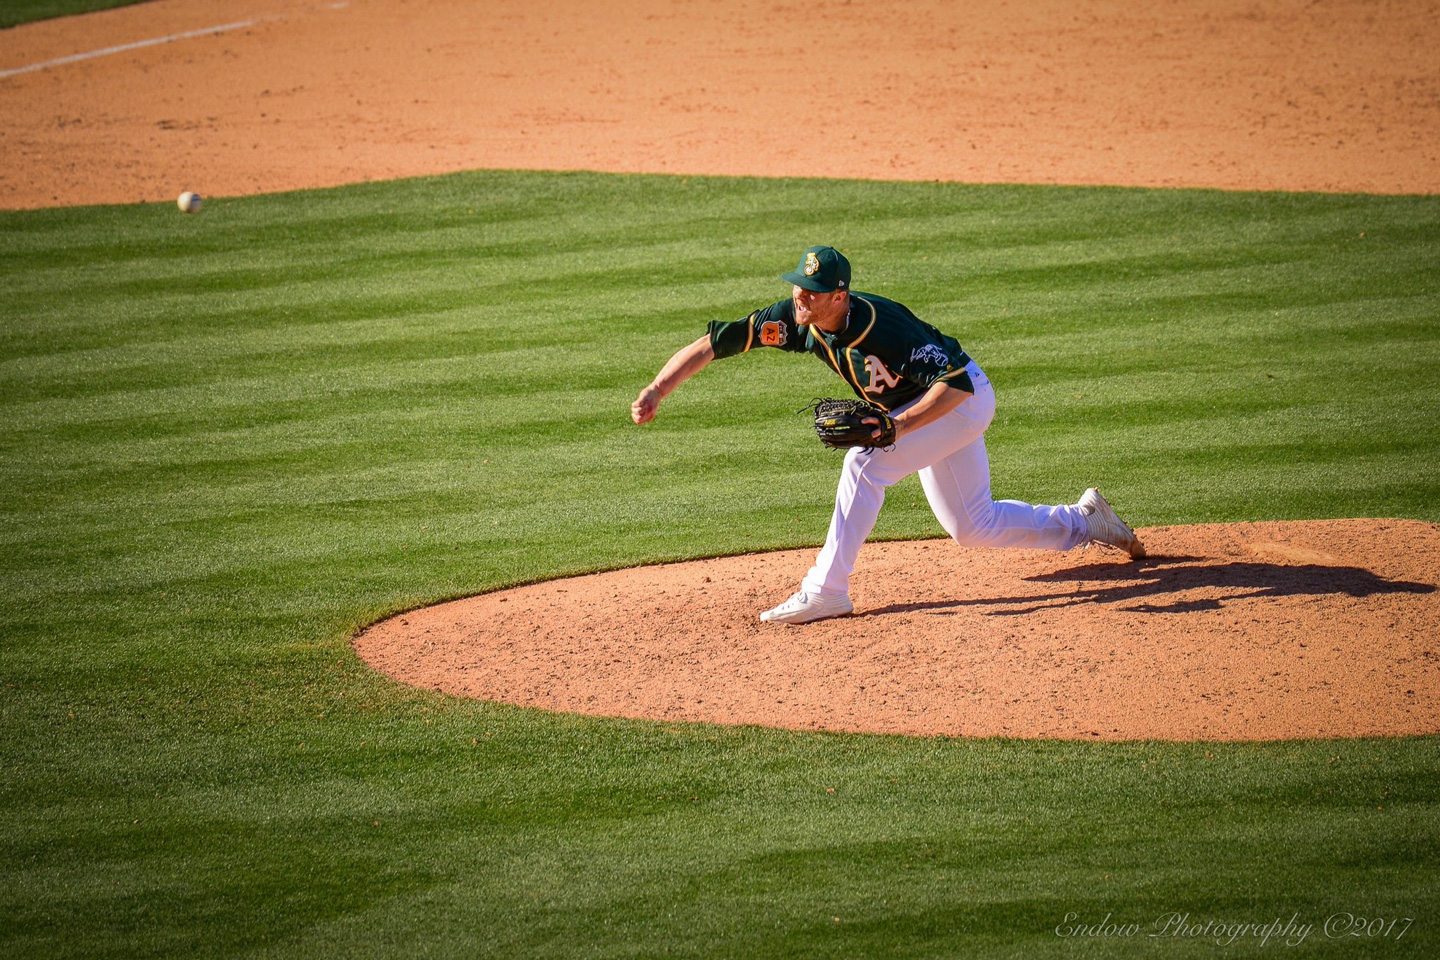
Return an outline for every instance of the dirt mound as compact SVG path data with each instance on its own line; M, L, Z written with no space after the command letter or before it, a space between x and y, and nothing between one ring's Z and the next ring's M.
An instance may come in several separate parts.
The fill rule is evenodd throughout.
M1440 729L1440 525L1395 519L1157 527L1142 532L1152 556L1135 563L1112 551L984 551L935 540L866 545L857 568L854 616L800 627L759 624L756 614L788 596L814 557L810 549L625 570L536 584L406 613L370 627L353 641L358 654L377 669L403 682L465 696L584 714L842 731L1083 739L1247 740L1423 734Z
M1315 3L1308 0L1106 3L1089 0L857 0L840 4L753 3L748 0L589 2L582 0L246 0L157 0L148 4L0 30L0 74L66 58L86 57L0 78L0 208L173 199L183 190L232 195L484 168L578 169L631 172L1429 193L1440 191L1440 2Z

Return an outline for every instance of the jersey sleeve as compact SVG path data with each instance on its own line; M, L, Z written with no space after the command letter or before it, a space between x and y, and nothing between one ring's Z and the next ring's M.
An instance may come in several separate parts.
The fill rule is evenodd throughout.
M790 313L788 300L783 300L757 311L742 319L733 321L712 321L708 328L709 337L716 359L722 359L762 346L773 347L791 352L804 350L804 338Z

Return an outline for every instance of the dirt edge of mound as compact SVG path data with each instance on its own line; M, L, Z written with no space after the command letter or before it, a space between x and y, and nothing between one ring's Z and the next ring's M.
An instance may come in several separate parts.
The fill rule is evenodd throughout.
M1272 740L1440 733L1440 525L1408 520L1338 520L1157 527L1142 532L1152 556L1135 562L1114 551L984 551L935 540L867 544L856 572L854 616L797 627L760 624L755 614L788 595L814 556L806 549L634 568L533 584L415 610L372 624L352 640L360 658L400 682L461 696L590 715L850 732L1100 740Z

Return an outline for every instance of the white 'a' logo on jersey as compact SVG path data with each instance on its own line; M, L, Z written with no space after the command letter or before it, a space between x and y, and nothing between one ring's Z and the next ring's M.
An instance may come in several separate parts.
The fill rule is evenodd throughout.
M865 387L866 393L879 394L889 388L893 388L900 382L900 378L892 373L879 358L873 355L866 355L864 363L866 371L869 377L869 381Z

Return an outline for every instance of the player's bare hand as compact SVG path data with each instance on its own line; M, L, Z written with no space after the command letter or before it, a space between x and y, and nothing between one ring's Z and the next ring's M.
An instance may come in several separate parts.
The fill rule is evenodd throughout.
M652 384L643 389L631 406L631 413L633 421L637 424L644 424L650 421L655 417L661 398L660 392Z

